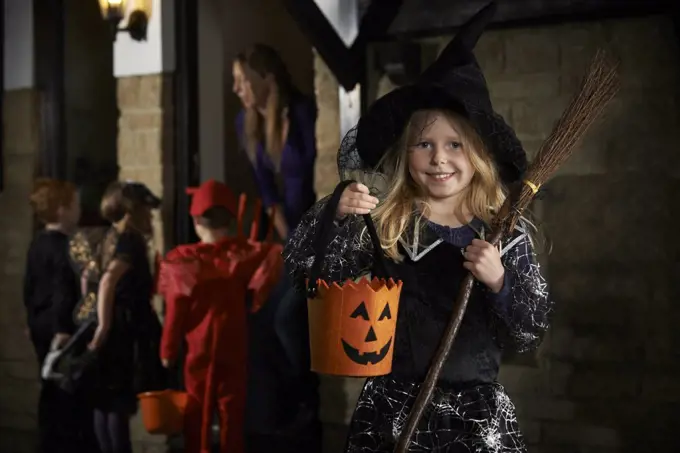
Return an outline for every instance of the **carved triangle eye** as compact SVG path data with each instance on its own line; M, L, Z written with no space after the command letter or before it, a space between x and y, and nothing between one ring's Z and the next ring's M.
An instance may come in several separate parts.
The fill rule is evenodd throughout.
M387 302L380 316L379 317L378 321L382 321L384 319L391 319L391 313L389 305Z
M369 321L369 316L364 302L362 302L352 313L349 317L354 318L360 317L365 320Z

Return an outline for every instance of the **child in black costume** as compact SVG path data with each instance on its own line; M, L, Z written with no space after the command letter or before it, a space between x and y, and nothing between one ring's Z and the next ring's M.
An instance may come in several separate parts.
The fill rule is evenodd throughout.
M378 171L390 184L378 201L364 184L353 183L345 189L337 204L335 232L322 266L322 278L338 282L370 272L374 254L359 214L372 214L391 276L403 280L394 346L392 374L367 380L356 407L350 427L346 452L392 452L449 320L462 278L470 270L477 281L463 322L432 399L415 433L410 450L457 453L523 452L526 448L518 427L513 404L496 380L503 350L512 347L524 352L537 346L547 326L551 303L534 254L526 220L521 222L507 242L496 248L483 240L495 213L501 207L509 185L523 182L521 177L527 166L525 153L511 128L492 109L486 82L471 50L495 10L492 3L466 24L437 60L413 85L400 88L378 100L343 141L338 160L340 171ZM308 212L286 247L284 257L299 286L303 286L314 259L313 245L325 200Z
M137 410L136 395L141 391L165 389L163 368L158 357L161 331L161 325L151 305L151 299L154 292L154 280L149 259L146 237L152 234L152 210L160 205L160 201L142 183L126 182L114 182L109 186L102 199L101 209L103 217L114 224L104 240L102 251L102 271L97 298L97 328L88 348L96 353L93 396L95 407L95 430L102 453L131 453L129 418Z
M69 237L74 233L80 218L80 201L75 186L68 182L51 179L38 180L29 200L37 218L44 226L32 242L28 251L24 282L24 302L26 306L30 336L41 367L51 349L61 348L75 331L72 314L80 295L79 280L69 253ZM39 400L38 414L39 436L39 451L44 453L64 451L89 453L97 450L92 429L91 411L81 394L72 395L62 390L53 380L43 380Z

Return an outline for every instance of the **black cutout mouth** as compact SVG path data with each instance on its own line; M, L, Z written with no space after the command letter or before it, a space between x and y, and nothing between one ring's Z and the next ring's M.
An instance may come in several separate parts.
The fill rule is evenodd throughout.
M359 350L349 345L346 341L341 339L344 351L348 358L354 362L361 365L376 364L382 361L387 354L391 346L392 338L390 338L385 346L384 346L378 351L360 353Z

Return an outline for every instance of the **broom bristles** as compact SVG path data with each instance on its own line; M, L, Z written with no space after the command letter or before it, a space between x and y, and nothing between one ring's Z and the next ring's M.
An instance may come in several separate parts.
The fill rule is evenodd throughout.
M551 133L542 145L527 172L524 183L518 188L519 192L506 200L507 205L500 211L505 214L498 219L500 225L505 224L511 231L516 221L536 195L536 189L543 185L573 153L576 147L588 129L597 119L616 94L619 88L618 63L603 50L598 50L582 80L579 90L555 125Z

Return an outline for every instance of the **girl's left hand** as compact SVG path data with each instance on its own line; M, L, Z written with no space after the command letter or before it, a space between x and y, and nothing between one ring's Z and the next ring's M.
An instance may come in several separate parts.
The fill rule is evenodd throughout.
M465 250L464 255L465 261L463 266L473 274L475 278L486 285L492 292L497 293L502 289L504 280L505 269L501 261L499 250L488 242L478 239L474 239L471 244Z

